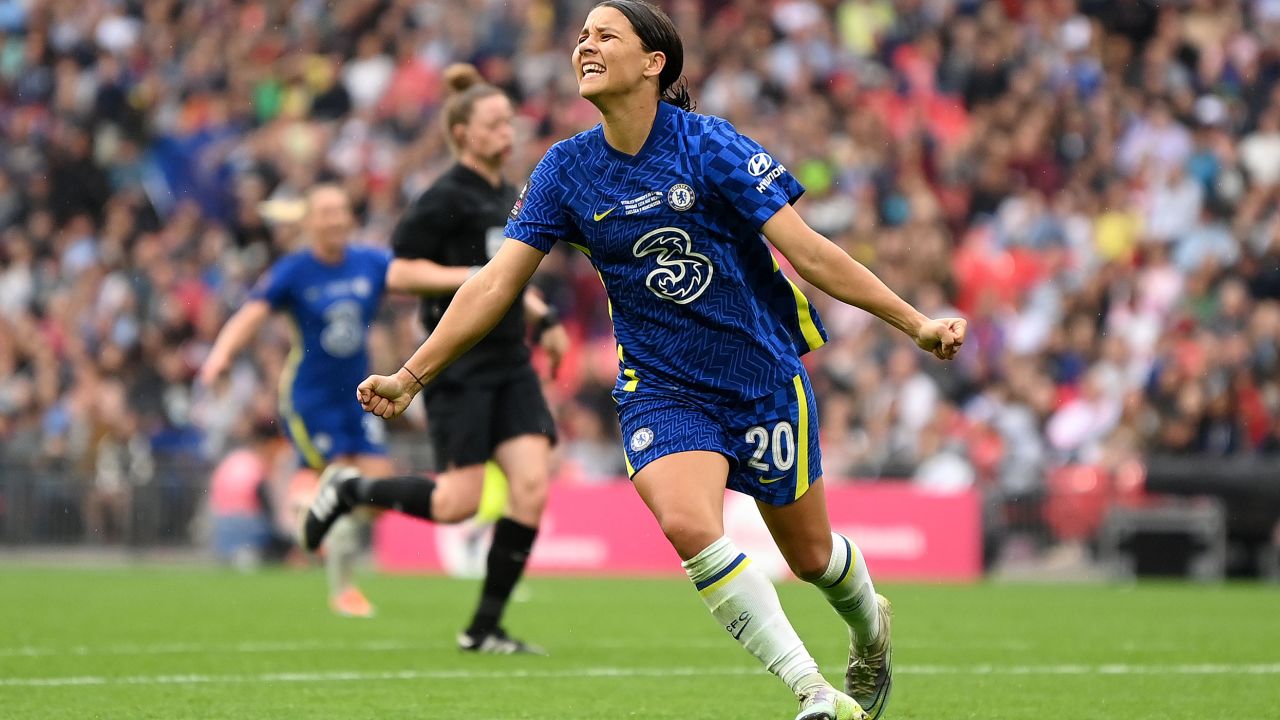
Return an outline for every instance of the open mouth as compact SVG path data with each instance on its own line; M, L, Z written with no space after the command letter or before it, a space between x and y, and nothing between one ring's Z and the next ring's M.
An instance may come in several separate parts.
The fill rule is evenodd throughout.
M595 62L587 62L582 64L582 74L583 78L604 74L605 70L604 66Z

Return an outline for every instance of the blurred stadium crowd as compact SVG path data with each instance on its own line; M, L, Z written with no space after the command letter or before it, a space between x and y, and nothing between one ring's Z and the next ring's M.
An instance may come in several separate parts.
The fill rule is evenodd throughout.
M786 163L809 189L801 209L807 219L929 314L962 311L970 320L970 341L955 364L935 364L861 313L815 297L833 341L810 359L820 403L828 477L912 477L940 488L980 484L1004 495L1036 494L1053 468L1072 461L1112 466L1155 452L1227 456L1280 450L1280 0L677 0L664 4L684 33L687 75L700 111L727 117ZM192 377L219 327L268 263L294 245L297 229L279 207L317 179L337 178L357 200L361 241L382 246L404 205L450 163L437 122L443 67L469 61L517 100L522 138L510 174L518 185L550 143L594 124L594 109L578 98L567 58L590 0L0 0L0 429L5 472L78 479L89 526L127 504L131 489L175 468L207 467L274 416L275 382L288 342L279 328L219 388L192 388ZM561 424L565 476L587 482L622 475L609 393L617 369L602 289L585 259L557 250L536 283L565 316L578 348L561 377L548 385ZM391 303L374 335L375 356L384 371L420 340L410 298ZM421 419L401 424L419 445Z

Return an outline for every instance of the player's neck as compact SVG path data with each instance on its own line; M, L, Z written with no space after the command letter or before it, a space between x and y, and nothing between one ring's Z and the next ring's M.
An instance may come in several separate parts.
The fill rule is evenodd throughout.
M311 244L311 253L319 262L329 265L336 265L341 263L345 256L345 247L331 248L327 248L317 243Z
M458 163L479 175L489 183L492 187L499 187L502 183L501 165L488 163L482 159L468 153L464 153L459 156Z
M647 94L635 93L612 102L606 107L600 107L603 120L603 131L606 142L617 151L630 155L636 155L643 149L655 122L658 108L656 99Z

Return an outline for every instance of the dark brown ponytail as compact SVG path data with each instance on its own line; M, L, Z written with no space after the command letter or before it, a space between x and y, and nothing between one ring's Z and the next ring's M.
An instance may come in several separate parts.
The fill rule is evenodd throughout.
M478 70L472 65L464 63L456 63L447 67L444 72L444 80L449 92L441 114L447 140L456 152L456 142L451 129L458 125L465 125L470 121L476 102L486 97L503 94L500 89L485 82Z

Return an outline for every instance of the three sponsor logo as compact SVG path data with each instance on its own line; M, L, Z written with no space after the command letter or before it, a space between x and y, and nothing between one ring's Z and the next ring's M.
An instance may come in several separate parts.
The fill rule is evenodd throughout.
M708 256L694 251L692 241L688 233L681 229L673 227L663 227L645 234L634 245L632 251L636 258L654 255L657 267L646 276L646 286L659 297L681 304L686 304L696 299L706 291L714 274L714 268Z

